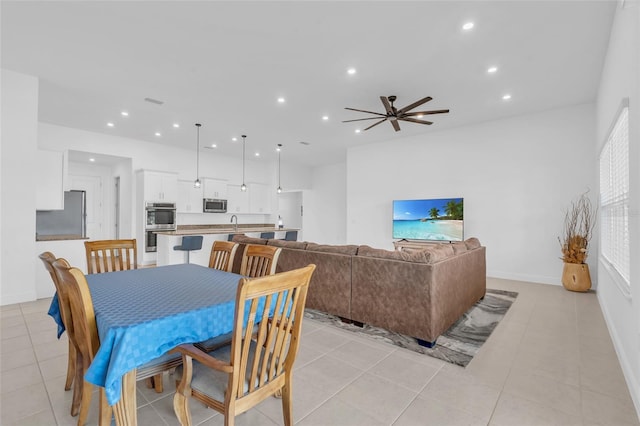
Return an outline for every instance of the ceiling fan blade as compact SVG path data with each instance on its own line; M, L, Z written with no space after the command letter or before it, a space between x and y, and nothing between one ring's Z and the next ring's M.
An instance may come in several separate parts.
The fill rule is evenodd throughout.
M349 120L342 121L343 123L350 122L360 121L367 120L380 119L380 117L368 117L370 118L365 118ZM382 120L386 120L386 116L385 118Z
M399 125L398 121L394 119L395 120L391 120L391 123L393 127L396 132L401 130Z
M353 108L345 107L345 109L353 111L361 112L378 115L379 116L386 117L386 114L382 114L377 112L370 111L357 109Z
M430 97L426 97L424 98L419 100L403 108L398 111L398 114L402 114L410 110L427 102L433 99Z
M430 125L434 123L430 121L421 120L410 118L402 117L404 118L400 118L397 120L401 120L415 123L422 124Z
M387 115L393 115L393 110L386 96L380 96L380 98L387 113Z
M364 131L368 130L377 125L387 120L386 118L385 118L381 120L364 129Z
M446 109L442 110L434 110L430 111L414 112L406 113L402 115L404 116L408 116L427 115L432 114L449 113L449 109Z

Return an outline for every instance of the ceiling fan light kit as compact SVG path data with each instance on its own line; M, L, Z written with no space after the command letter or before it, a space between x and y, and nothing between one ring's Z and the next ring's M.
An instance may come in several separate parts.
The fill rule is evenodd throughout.
M343 121L342 123L369 120L378 120L378 121L364 129L365 131L370 129L385 121L389 121L396 132L401 130L400 128L399 121L404 121L419 124L430 125L434 122L425 120L419 119L426 115L448 113L449 109L409 112L413 109L423 104L432 100L432 98L428 96L417 101L399 110L393 105L397 98L393 95L386 97L380 95L380 99L385 109L385 113L364 110L346 107L345 109L370 114L374 114L374 117L370 117Z

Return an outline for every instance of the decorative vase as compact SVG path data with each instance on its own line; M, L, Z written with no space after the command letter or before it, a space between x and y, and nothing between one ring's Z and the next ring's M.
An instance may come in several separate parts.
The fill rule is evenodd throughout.
M591 281L588 264L572 263L564 263L562 279L562 283L565 288L570 291L581 292L587 292L591 287Z

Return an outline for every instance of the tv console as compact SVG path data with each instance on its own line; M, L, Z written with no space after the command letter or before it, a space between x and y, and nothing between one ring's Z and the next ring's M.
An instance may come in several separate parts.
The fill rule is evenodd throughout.
M428 245L439 244L450 244L452 241L413 241L402 239L403 240L395 241L393 243L396 251L401 251L406 248L413 249L421 249Z

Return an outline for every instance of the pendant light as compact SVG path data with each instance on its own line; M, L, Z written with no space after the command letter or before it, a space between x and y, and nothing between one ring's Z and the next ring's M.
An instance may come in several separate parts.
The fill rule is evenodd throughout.
M281 150L282 144L277 144L278 148L276 149L278 153L278 183L277 192L278 194L282 192L281 181Z
M241 191L245 191L247 190L247 186L245 184L245 153L246 135L242 135L243 141L243 147L242 166L242 180Z
M201 124L199 123L194 124L197 128L197 154L196 175L196 179L194 182L194 188L200 188L201 184L201 182L199 178L199 135Z

